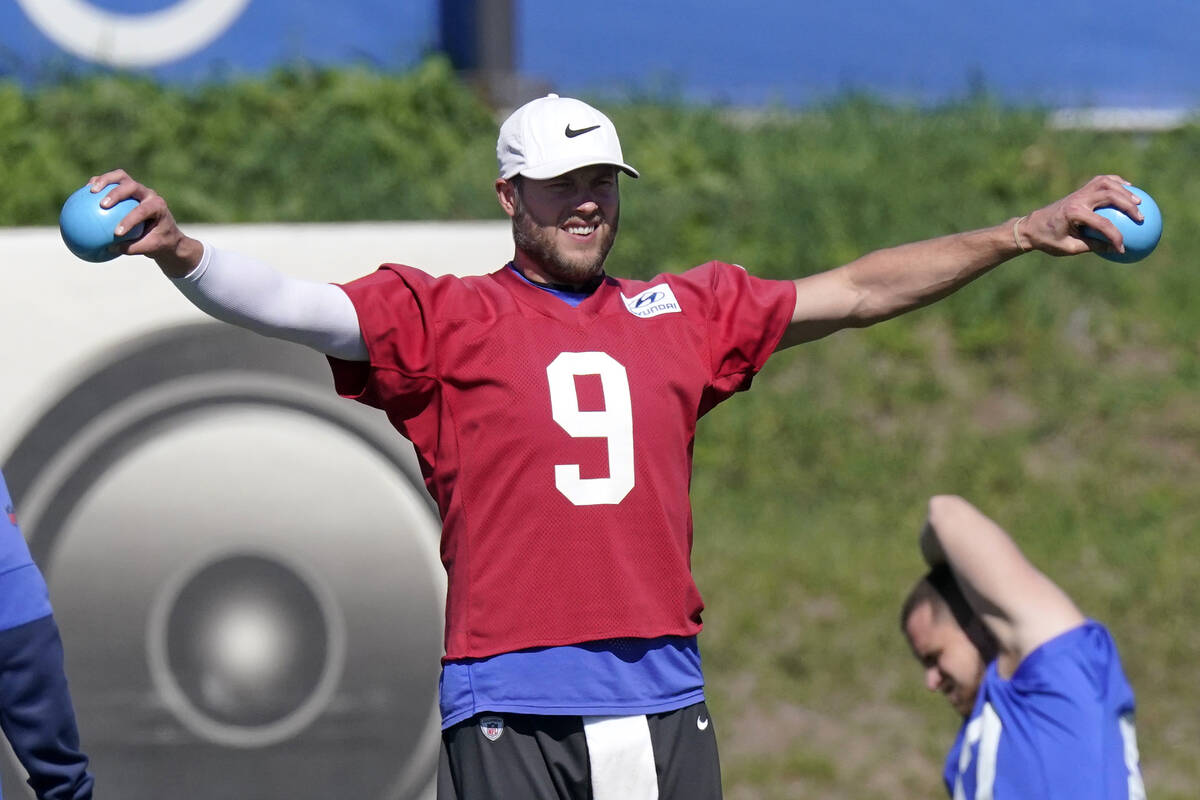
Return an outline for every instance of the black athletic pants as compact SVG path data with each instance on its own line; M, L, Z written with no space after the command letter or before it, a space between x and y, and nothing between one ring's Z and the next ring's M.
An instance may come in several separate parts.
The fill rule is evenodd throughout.
M437 800L594 800L593 780L604 781L604 776L593 776L589 745L590 727L585 730L585 722L596 718L498 713L483 713L444 730L438 775ZM721 800L721 785L715 731L704 702L677 710L645 716L659 798L666 800ZM641 797L626 797L622 800L645 800ZM599 747L598 739L592 738L593 747Z

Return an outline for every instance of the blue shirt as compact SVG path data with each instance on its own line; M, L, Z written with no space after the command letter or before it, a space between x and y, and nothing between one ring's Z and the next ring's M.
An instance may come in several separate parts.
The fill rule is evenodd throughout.
M1090 620L1042 644L1023 659L1009 681L999 676L995 661L988 665L972 714L964 724L947 758L944 776L949 794L957 800L988 797L997 800L1144 800L1133 719L1135 706L1133 691L1123 673L1115 642L1103 624Z
M440 702L444 729L484 711L547 715L614 716L659 713L689 706L704 699L700 657L695 637L662 637L654 639L616 639L556 647L534 648L485 658L446 662L440 682Z
M531 281L510 262L507 267L525 283L555 296L572 307L577 307L594 292L594 289L580 292L568 290Z
M64 656L58 629L52 615L46 583L34 561L19 527L10 493L0 473L0 725L20 762L30 774L29 783L38 797L47 800L85 800L92 797L93 778L87 771L87 759L80 750L76 721L64 670Z
M8 488L0 473L0 630L8 630L52 613L46 585L40 571L34 563L26 542L17 524L17 518Z

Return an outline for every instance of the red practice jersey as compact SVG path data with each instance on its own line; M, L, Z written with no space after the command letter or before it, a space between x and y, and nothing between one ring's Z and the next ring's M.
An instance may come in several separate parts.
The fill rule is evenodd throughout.
M414 268L390 264L343 287L356 307L370 362L331 361L338 393L382 409L416 449L426 484L444 520L440 554L448 575L446 659L482 657L515 650L624 637L690 636L700 631L702 601L691 574L692 519L689 499L693 438L698 418L736 391L745 389L777 345L793 313L796 293L792 282L758 279L733 265L711 262L679 275L665 275L646 282L609 278L577 307L529 284L507 267L487 276L434 278Z

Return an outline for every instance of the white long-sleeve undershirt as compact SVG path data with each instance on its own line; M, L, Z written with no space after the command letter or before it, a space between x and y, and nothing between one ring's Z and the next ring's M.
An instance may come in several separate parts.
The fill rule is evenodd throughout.
M184 296L201 310L215 318L264 335L308 346L324 354L351 361L367 361L368 355L355 309L349 297L338 286L288 276L257 260L237 253L214 249L205 244L201 262L187 276L171 280Z

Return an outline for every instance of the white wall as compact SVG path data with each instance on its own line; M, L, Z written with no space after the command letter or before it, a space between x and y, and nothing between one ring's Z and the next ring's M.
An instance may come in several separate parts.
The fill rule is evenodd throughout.
M438 520L427 499L412 452L379 411L336 397L323 356L211 321L192 307L149 260L134 256L94 265L71 257L54 228L0 230L0 457L25 535L46 576L67 653L67 666L82 736L102 793L134 800L170 795L185 800L238 796L303 800L348 795L370 800L430 798L439 741L436 692L446 580L437 556ZM436 273L482 273L498 268L512 256L508 223L396 224L195 227L188 232L214 245L262 258L290 274L321 281L346 281L397 260ZM248 569L254 591L279 591L271 602L233 596L220 576ZM0 759L0 782L10 798L27 792L12 756ZM243 639L246 618L263 620L254 643ZM294 602L297 583L312 603Z
M54 395L73 383L81 371L90 371L110 348L164 327L207 319L182 297L147 258L123 257L98 265L76 259L63 244L56 228L0 228L0 379L0 463L18 435ZM258 257L292 275L338 283L366 274L383 262L397 262L419 267L433 274L481 274L494 270L512 257L510 225L506 222L302 224L210 226L189 226L187 233L213 245Z

